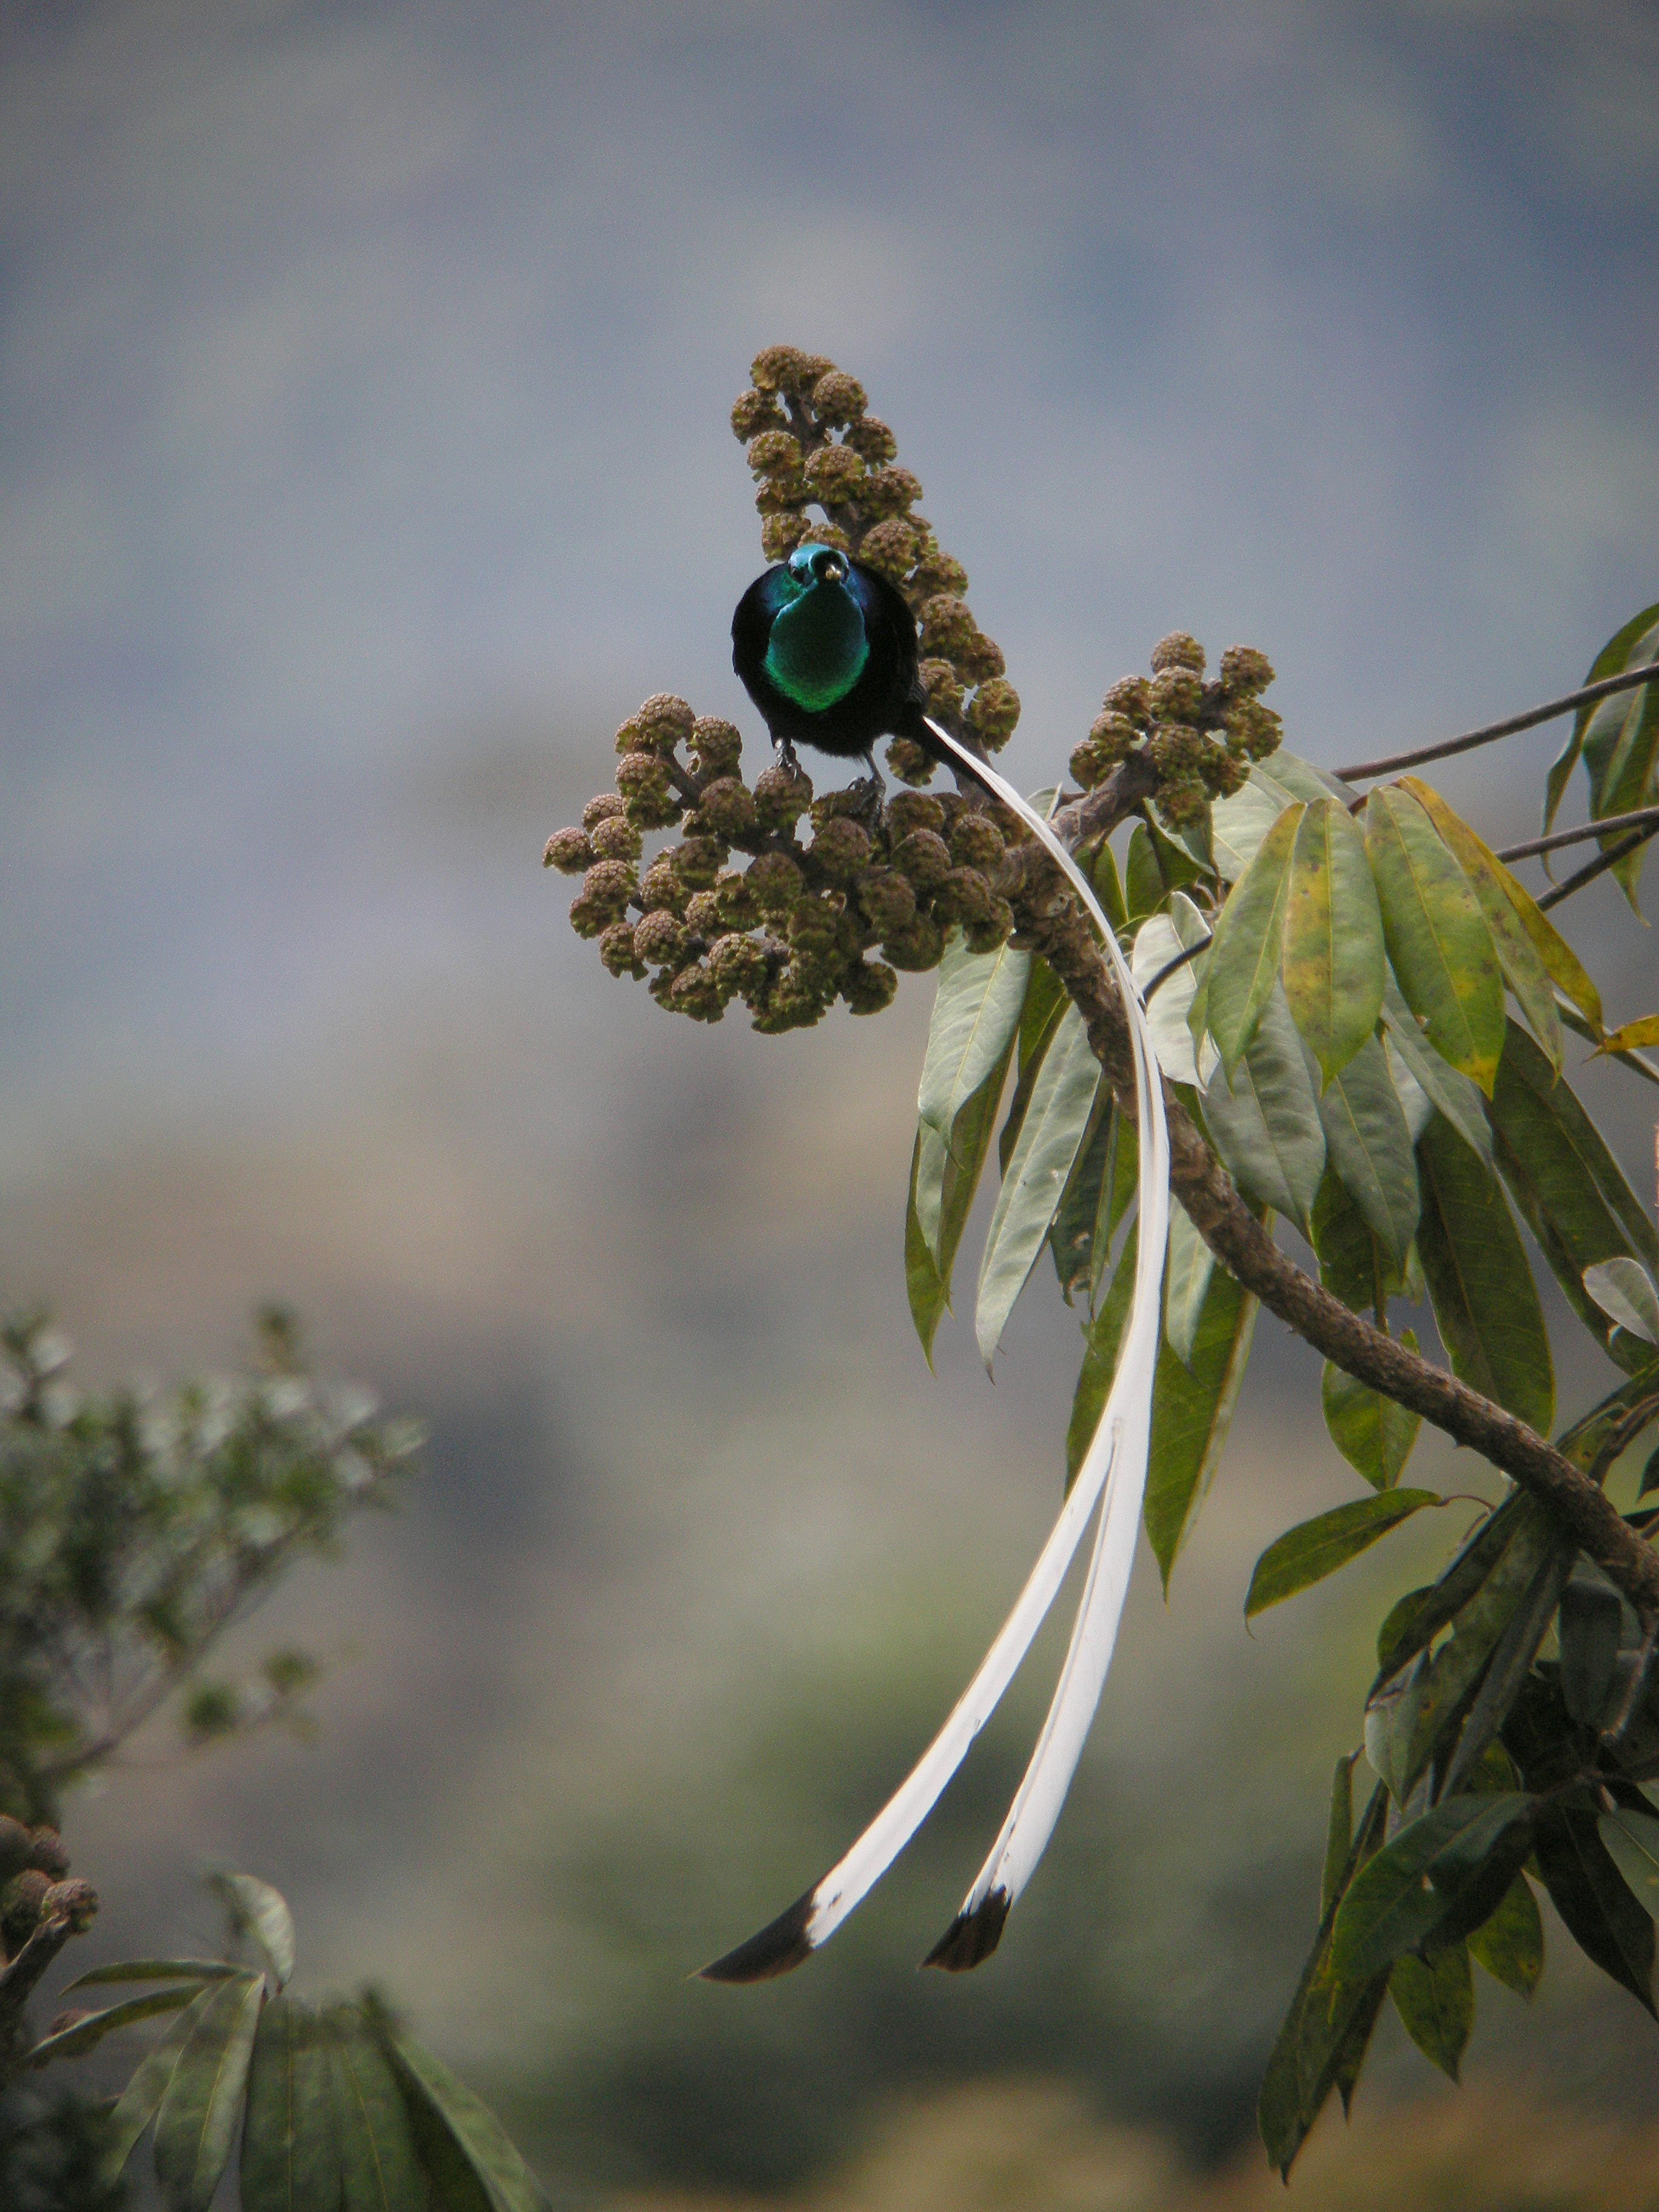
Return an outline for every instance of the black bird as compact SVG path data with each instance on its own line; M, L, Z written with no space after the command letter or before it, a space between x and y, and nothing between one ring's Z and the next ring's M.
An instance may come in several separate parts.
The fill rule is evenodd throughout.
M877 739L889 734L913 740L934 760L962 771L994 795L971 750L927 720L926 692L919 676L916 623L902 595L878 573L835 549L810 540L753 581L738 602L732 620L733 664L786 763L793 766L796 744L869 764L871 799L878 802L884 786L872 754Z

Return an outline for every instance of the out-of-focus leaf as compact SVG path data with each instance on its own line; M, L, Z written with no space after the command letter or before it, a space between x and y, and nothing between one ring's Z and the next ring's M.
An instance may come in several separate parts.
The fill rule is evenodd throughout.
M1581 755L1590 723L1600 705L1616 703L1623 712L1630 704L1626 695L1615 695L1612 702L1591 702L1577 709L1571 730L1561 752L1548 771L1542 821L1542 833L1548 835L1573 767ZM1642 657L1640 644L1659 617L1658 602L1638 613L1618 630L1596 655L1585 678L1585 687L1636 665Z
M1437 1117L1417 1146L1422 1204L1419 1244L1439 1332L1457 1376L1545 1434L1553 1413L1554 1385L1547 1334L1538 1296L1517 1231L1496 1181L1448 1123Z
M1170 974L1154 993L1147 1006L1147 1018L1160 1066L1172 1081L1200 1086L1207 1080L1214 1063L1214 1047L1206 1041L1196 1048L1188 1018L1197 987L1191 965ZM1171 900L1169 914L1155 915L1143 923L1134 942L1130 963L1133 981L1144 992L1181 953L1201 944L1209 932L1203 917L1189 900L1178 892Z
M1336 1915L1332 1943L1332 1968L1346 1980L1361 1979L1391 1967L1395 1960L1422 1945L1449 1915L1461 1892L1479 1879L1489 1854L1517 1826L1532 1820L1537 1801L1528 1793L1449 1796L1402 1828L1355 1878Z
M119 2174L143 2132L154 2118L172 2081L181 2054L199 2025L204 2008L217 1992L216 1983L201 1990L137 2067L112 2110L100 2171L107 2180Z
M1447 1502L1436 1492L1418 1489L1394 1489L1372 1497L1351 1501L1293 1528L1269 1546L1257 1560L1244 1602L1247 1620L1327 1577L1370 1547L1392 1528L1425 1507L1439 1507Z
M1370 1389L1328 1361L1323 1370L1322 1397L1328 1431L1345 1459L1376 1491L1389 1491L1396 1485L1419 1433L1421 1417ZM1413 1353L1419 1348L1414 1333L1407 1329L1400 1340Z
M1637 1048L1659 1045L1659 1015L1650 1015L1631 1022L1609 1033L1598 1048L1601 1052L1610 1054L1626 1052Z
M158 2184L168 2212L208 2212L234 2142L265 1984L263 1976L250 1975L222 1982L206 1993L197 2022L172 2074L155 2118L155 2160Z
M1134 1120L1115 1111L1111 1118L1109 1157L1102 1180L1091 1244L1089 1292L1091 1312L1099 1310L1101 1284L1108 1270L1112 1243L1136 1194L1138 1184L1138 1133Z
M1653 1282L1638 1261L1627 1257L1617 1257L1585 1268L1583 1275L1584 1288L1597 1305L1615 1323L1651 1346L1659 1346L1659 1295Z
M1283 952L1292 852L1306 808L1298 803L1287 807L1262 841L1249 867L1233 887L1215 923L1206 975L1208 1026L1229 1075L1237 1066L1255 1031L1279 970Z
M1639 809L1655 799L1656 764L1659 763L1659 684L1649 684L1626 694L1613 695L1595 704L1583 733L1583 755L1591 791L1589 812L1592 819ZM1637 885L1646 852L1640 844L1611 869L1637 912ZM1625 665L1634 666L1659 659L1659 622L1654 622L1632 646ZM1617 843L1616 834L1598 841L1604 854Z
M1104 1185L1114 1169L1121 1118L1114 1103L1109 1085L1103 1083L1050 1231L1049 1243L1058 1279L1068 1304L1079 1290L1087 1291L1093 1279L1093 1244L1097 1223L1102 1222Z
M470 2088L428 2050L403 2033L392 2033L381 2043L398 2075L407 2101L433 2115L457 2148L486 2195L491 2212L544 2212L548 2200L497 2119Z
M1510 1023L1489 1110L1498 1166L1516 1206L1578 1318L1623 1365L1631 1366L1634 1353L1613 1339L1610 1323L1584 1285L1584 1269L1624 1254L1659 1265L1659 1239L1617 1162L1564 1078L1557 1077L1545 1055L1519 1026Z
M1535 914L1540 933L1554 934L1551 925L1497 855L1431 787L1409 775L1400 782L1421 805L1469 882L1488 927L1504 978L1554 1067L1561 1067L1565 1047L1556 1007L1554 979L1522 915L1522 902ZM1560 953L1577 968L1567 948L1557 939Z
M1558 1008L1565 1025L1610 1057L1616 1058L1620 1065L1653 1086L1659 1087L1659 1069L1639 1051L1622 1044L1616 1045L1604 1031L1588 1022L1575 1007L1563 1002Z
M1544 1966L1545 1940L1541 1916L1524 1873L1516 1875L1496 1911L1467 1939L1471 1956L1504 1985L1529 2001L1541 1978Z
M1597 1825L1600 1839L1620 1871L1632 1895L1651 1918L1659 1921L1659 1819L1623 1808L1601 1818Z
M1115 1372L1124 1327L1132 1301L1139 1224L1131 1224L1108 1292L1086 1332L1085 1356L1075 1391L1066 1437L1066 1487L1069 1492L1096 1430Z
M1319 1261L1322 1286L1356 1312L1373 1310L1401 1288L1400 1273L1392 1267L1350 1194L1328 1164L1311 1211L1312 1244Z
M1005 945L984 956L969 951L960 928L948 936L939 970L939 980L918 1095L918 1118L950 1142L957 1115L995 1068L1006 1066L1008 1048L1018 1030L1031 968L1030 954Z
M342 2180L342 2212L423 2212L426 2195L412 2138L405 2097L380 2046L356 2008L340 2006L325 2016L333 2112Z
M1601 1838L1595 1814L1554 1803L1542 1808L1534 1834L1538 1868L1553 1904L1573 1938L1592 1960L1653 2014L1652 1979L1655 1954L1655 1925L1644 1905L1634 1897Z
M1009 1314L1047 1238L1103 1078L1079 1012L1069 1004L1039 1073L994 1213L980 1272L975 1326L981 1353L989 1370Z
M223 1871L208 1875L205 1885L225 1904L234 1933L252 1935L270 1969L269 1978L279 1990L293 1978L295 1954L295 1937L293 1919L286 1901L274 1887L252 1875Z
M1382 916L1363 837L1344 805L1328 797L1308 805L1294 840L1283 942L1283 981L1291 1012L1327 1083L1371 1039L1380 1012L1386 969Z
M269 2001L260 2021L249 2070L240 2167L241 2212L340 2212L341 2174L325 2028L313 2014L281 1993Z
M1164 1334L1182 1364L1191 1369L1197 1331L1215 1264L1213 1255L1195 1230L1178 1200L1171 1200L1164 1285Z
M1541 1532L1543 1523L1538 1509L1528 1504L1524 1493L1516 1492L1474 1529L1435 1585L1407 1594L1386 1617L1378 1635L1378 1684L1387 1680L1427 1645L1486 1583L1522 1522L1531 1522Z
M1427 1040L1448 1061L1489 1095L1504 1040L1503 980L1492 937L1472 887L1422 808L1408 793L1386 787L1370 793L1365 809L1365 842L1381 903L1389 957L1408 1006L1425 1020Z
M1474 1994L1468 1949L1458 1942L1437 1953L1431 1963L1409 1954L1396 1959L1390 1973L1389 1990L1402 2022L1419 2050L1454 2081L1458 2081L1461 2060L1474 2021Z
M1258 1304L1224 1268L1212 1273L1193 1338L1190 1364L1184 1366L1166 1345L1161 1347L1156 1370L1144 1515L1146 1528L1167 1590L1176 1557L1190 1532L1218 1467L1249 1357Z
M1217 1066L1204 1094L1204 1122L1218 1153L1247 1199L1285 1214L1309 1235L1310 1215L1326 1162L1326 1139L1306 1056L1280 987L1274 986L1248 1049L1236 1066L1231 1089L1224 1071Z
M87 1987L137 1982L143 1983L179 1980L203 1983L234 1978L246 1970L221 1960L175 1959L128 1960L94 1967L65 1986L65 1995Z
M1374 1036L1331 1081L1318 1104L1330 1163L1396 1271L1402 1269L1419 1218L1419 1176L1410 1133L1382 1047Z
M206 1986L200 1983L178 1983L88 2014L70 2026L44 2038L28 2051L27 2063L38 2068L61 2058L78 2057L96 2046L106 2034L140 2021L184 2008Z
M1327 1845L1322 1875L1321 1911L1322 1919L1331 1914L1340 1894L1343 1877L1352 1844L1352 1770L1359 1754L1356 1752L1342 1755L1335 1763L1328 1820Z
M1034 959L1017 1037L1017 1082L998 1141L1000 1170L1005 1176L1044 1060L1069 1005L1065 990L1045 960Z

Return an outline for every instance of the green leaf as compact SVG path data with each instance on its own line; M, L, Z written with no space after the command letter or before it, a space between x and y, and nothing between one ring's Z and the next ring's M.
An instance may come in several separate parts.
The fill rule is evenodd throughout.
M1328 1083L1372 1036L1380 1011L1386 969L1382 915L1363 838L1344 804L1328 797L1308 805L1294 840L1284 934L1283 978L1291 1012Z
M1127 857L1125 884L1127 910L1131 921L1158 910L1170 893L1201 879L1208 872L1191 854L1154 826L1139 823L1132 833Z
M433 2054L405 2034L393 2033L382 2042L409 2102L432 2118L447 2135L482 2189L493 2212L544 2212L547 2201L540 2187L495 2116L481 2100Z
M1469 1953L1464 1943L1459 1942L1438 1952L1431 1964L1409 1954L1396 1960L1390 1973L1389 1991L1406 2030L1422 2053L1455 2082L1474 2019L1474 1993Z
M325 2022L330 2031L327 2051L333 2090L332 2103L343 2187L342 2212L423 2212L425 2191L413 2144L405 2100L386 2057L358 2012L343 2006L331 2012Z
M119 2175L141 2135L154 2118L170 2085L184 2049L195 2033L208 2004L217 1993L216 1984L201 1990L136 2069L113 2109L100 2171L107 2181Z
M1259 850L1261 843L1296 794L1276 782L1258 765L1252 765L1246 781L1237 793L1212 805L1211 811L1212 848L1218 873L1230 884L1242 877Z
M40 2068L58 2059L78 2057L96 2046L106 2034L142 2020L183 2009L200 1992L203 1984L178 1984L93 2013L38 2042L27 2054L27 2063Z
M1453 1066L1490 1095L1504 1036L1503 984L1496 951L1474 891L1420 805L1406 793L1386 787L1372 792L1366 803L1365 842L1380 900L1389 956L1407 1002L1425 1022L1427 1041Z
M1396 1273L1403 1268L1419 1218L1419 1176L1410 1133L1382 1045L1373 1036L1330 1082L1318 1105L1330 1165L1352 1198Z
M155 2160L157 2179L167 2212L208 2212L234 2142L265 1984L263 1977L252 1974L222 1982L205 1994L201 2014L172 2074L155 2118Z
M1606 1581L1587 1575L1576 1575L1561 1594L1559 1619L1560 1689L1568 1714L1582 1726L1599 1728L1614 1681L1620 1643L1622 1609L1618 1594Z
M1482 1094L1425 1042L1422 1031L1391 974L1384 988L1383 1013L1390 1051L1397 1053L1412 1076L1436 1107L1489 1166L1492 1160L1492 1139Z
M1390 1612L1378 1633L1378 1684L1389 1679L1428 1644L1487 1583L1520 1528L1526 1527L1541 1534L1543 1524L1537 1510L1527 1504L1522 1493L1516 1492L1478 1525L1435 1584L1407 1594Z
M313 2013L281 1993L266 2003L250 2064L240 2168L241 2212L339 2212L342 2185L326 2032Z
M1103 1176L1091 1242L1089 1288L1091 1312L1097 1311L1100 1301L1100 1286L1109 1264L1111 1246L1137 1193L1139 1140L1135 1121L1114 1109L1110 1116L1109 1155Z
M1370 1547L1391 1529L1425 1507L1441 1507L1446 1501L1436 1492L1418 1489L1395 1489L1336 1507L1289 1530L1262 1552L1254 1569L1243 1610L1248 1620L1331 1575Z
M1467 1939L1470 1955L1499 1982L1525 1999L1532 1998L1544 1969L1545 1940L1541 1916L1525 1874L1516 1874L1495 1912Z
M1516 1826L1531 1820L1537 1802L1528 1793L1511 1792L1450 1796L1405 1826L1357 1876L1337 1913L1332 1940L1332 1967L1344 1979L1361 1979L1391 1968L1395 1960L1425 1943L1451 1912L1461 1892L1479 1879L1488 1856Z
M1388 1984L1386 1974L1360 1984L1341 1984L1330 1969L1330 1942L1337 1903L1382 1842L1388 1805L1387 1792L1380 1784L1373 1792L1338 1877L1290 2008L1268 2061L1258 2105L1258 2123L1270 2160L1285 2176L1334 2087L1340 2089L1346 2110Z
M1098 898L1110 924L1121 935L1127 927L1127 907L1115 860L1110 845L1103 838L1096 849L1091 861L1086 864Z
M1585 687L1626 670L1637 663L1641 641L1659 617L1659 603L1643 610L1619 629L1596 655L1585 678ZM1601 702L1582 706L1575 714L1573 726L1562 751L1548 772L1541 828L1547 836L1572 769L1579 758L1589 724ZM1628 704L1623 695L1614 695L1622 708Z
M914 1149L905 1234L906 1281L913 1317L931 1367L933 1342L940 1320L950 1304L952 1268L990 1145L1012 1043L1011 1039L1001 1062L993 1068L957 1114L950 1148L933 1128L920 1125Z
M1309 1236L1311 1211L1326 1163L1326 1140L1307 1060L1281 987L1276 984L1261 1015L1255 1034L1236 1067L1231 1089L1224 1071L1218 1065L1204 1093L1204 1122L1218 1152L1247 1200L1285 1214Z
M1149 1455L1144 1510L1145 1525L1167 1590L1176 1557L1189 1534L1218 1467L1249 1360L1258 1304L1224 1268L1212 1273L1193 1338L1190 1365L1183 1365L1167 1346L1161 1346L1155 1372Z
M1456 1376L1545 1434L1553 1413L1554 1383L1547 1335L1535 1285L1511 1216L1494 1179L1447 1122L1437 1116L1416 1148L1423 1204L1418 1242L1439 1332Z
M1407 776L1401 782L1419 800L1470 883L1489 929L1503 975L1553 1066L1559 1070L1565 1057L1565 1042L1556 1005L1554 981L1522 917L1520 902L1529 898L1497 856L1429 786ZM1550 929L1547 918L1534 907L1544 931Z
M975 1327L981 1356L989 1370L1006 1321L1050 1231L1103 1077L1093 1054L1081 1014L1069 1004L1039 1073L994 1212L980 1273Z
M1376 1491L1393 1490L1410 1455L1421 1425L1421 1417L1370 1389L1327 1361L1322 1376L1322 1404L1328 1431L1345 1459ZM1414 1333L1407 1329L1400 1340L1413 1353L1419 1348Z
M123 1983L187 1980L198 1983L235 1978L246 1970L221 1960L177 1959L129 1960L98 1966L80 1976L65 1987L64 1996L83 1988Z
M1653 800L1656 785L1655 770L1659 760L1659 685L1650 684L1626 694L1616 694L1595 704L1584 732L1583 754L1591 790L1590 818L1637 810ZM1646 849L1639 845L1612 870L1637 912L1636 890ZM1634 642L1626 665L1635 666L1659 657L1659 623L1655 623ZM1617 842L1617 833L1598 841L1604 853Z
M1575 1941L1595 1964L1653 2013L1654 1922L1630 1889L1601 1836L1595 1814L1547 1804L1539 1816L1534 1841L1538 1867L1552 1901Z
M1111 1203L1104 1193L1109 1176L1114 1179L1121 1118L1115 1109L1109 1085L1101 1085L1087 1128L1050 1230L1049 1243L1059 1283L1069 1304L1079 1291L1089 1290L1094 1276L1094 1243L1097 1224L1109 1238L1112 1231L1105 1224Z
M1659 1266L1659 1239L1618 1164L1572 1091L1524 1031L1510 1023L1489 1110L1499 1169L1516 1206L1577 1316L1617 1360L1629 1367L1637 1354L1613 1338L1611 1324L1584 1285L1584 1269L1624 1254Z
M1230 1078L1254 1034L1279 970L1283 947L1292 853L1305 808L1295 803L1286 807L1263 841L1247 870L1234 886L1216 921L1206 974L1208 1026Z
M1659 1346L1659 1292L1656 1292L1654 1283L1637 1261L1627 1257L1617 1257L1585 1268L1583 1274L1584 1288L1599 1308L1616 1324L1651 1346Z
M999 1169L1005 1176L1046 1055L1070 1003L1062 987L1046 962L1037 957L1033 963L1018 1036L1016 1085L998 1142Z
M1068 1492L1093 1437L1116 1370L1124 1328L1133 1297L1139 1223L1130 1226L1105 1300L1100 1304L1086 1334L1085 1355L1073 1398L1066 1438L1066 1487Z
M1577 1551L1573 1540L1557 1539L1549 1547L1498 1637L1478 1691L1458 1733L1453 1754L1443 1768L1439 1790L1449 1796L1477 1785L1474 1778L1483 1758L1492 1747L1527 1679L1568 1580Z
M1213 1254L1200 1236L1178 1200L1171 1200L1164 1282L1164 1324L1167 1340L1181 1362L1190 1370L1193 1363L1195 1339L1215 1263Z
M1392 1269L1351 1196L1328 1164L1310 1216L1313 1247L1319 1261L1322 1286L1356 1312L1371 1310L1401 1287L1398 1272Z
M1653 1920L1659 1920L1659 1818L1622 1809L1602 1816L1596 1825L1600 1839L1624 1879L1632 1896Z
M958 1114L995 1069L1006 1066L1008 1049L1018 1030L1030 979L1030 955L1005 945L985 956L969 951L961 929L953 927L945 942L919 1089L918 1117L949 1143Z
M1159 1064L1171 1081L1199 1086L1212 1073L1214 1047L1196 1045L1190 1020L1197 986L1193 964L1169 975L1147 1005L1147 1018ZM1133 980L1144 991L1181 953L1203 943L1209 932L1202 915L1182 894L1173 896L1168 915L1153 915L1142 924L1133 947L1130 964Z
M265 1958L271 1979L279 1990L291 1979L295 1965L295 1928L288 1904L275 1888L255 1877L240 1873L217 1873L208 1875L205 1885L225 1904L235 1935L250 1934Z

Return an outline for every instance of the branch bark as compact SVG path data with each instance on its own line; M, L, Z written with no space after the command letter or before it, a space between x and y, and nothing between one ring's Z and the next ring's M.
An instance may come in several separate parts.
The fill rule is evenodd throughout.
M1344 1305L1287 1258L1256 1219L1167 1082L1164 1088L1171 1156L1171 1188L1206 1244L1240 1283L1303 1339L1349 1375L1423 1418L1489 1461L1541 1502L1630 1601L1646 1626L1659 1621L1659 1553L1625 1522L1601 1490L1541 1436L1504 1409L1400 1344ZM1084 1018L1091 1042L1126 1114L1134 1113L1134 1079L1127 1016L1103 956L1078 907L1058 891L1058 874L1049 866L1046 889L1034 864L1022 866L1015 908L1022 938L1048 960Z

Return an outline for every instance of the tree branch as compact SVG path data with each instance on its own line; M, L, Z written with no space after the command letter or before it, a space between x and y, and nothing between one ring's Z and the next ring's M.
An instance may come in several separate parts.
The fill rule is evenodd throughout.
M1431 761L1455 755L1553 720L1567 712L1624 690L1632 689L1652 680L1659 672L1651 662L1634 671L1627 670L1522 714L1441 742L1382 759L1339 769L1334 772L1343 781L1373 779Z
M1659 830L1659 822L1650 828L1635 830L1537 901L1540 912L1552 908L1599 877L1642 846Z
M1250 1211L1167 1082L1164 1086L1171 1157L1170 1187L1206 1243L1238 1281L1266 1307L1346 1373L1420 1416L1492 1462L1547 1507L1578 1545L1632 1602L1646 1626L1659 1620L1659 1553L1625 1522L1601 1490L1541 1436L1505 1410L1407 1349L1341 1304L1286 1258ZM1015 908L1022 937L1049 962L1085 1022L1091 1044L1127 1114L1134 1113L1134 1076L1127 1018L1103 952L1072 900L1056 900L1051 890L1046 902L1029 893Z
M1638 826L1651 824L1655 831L1659 831L1659 805L1623 812L1501 849L1496 856L1506 863Z

